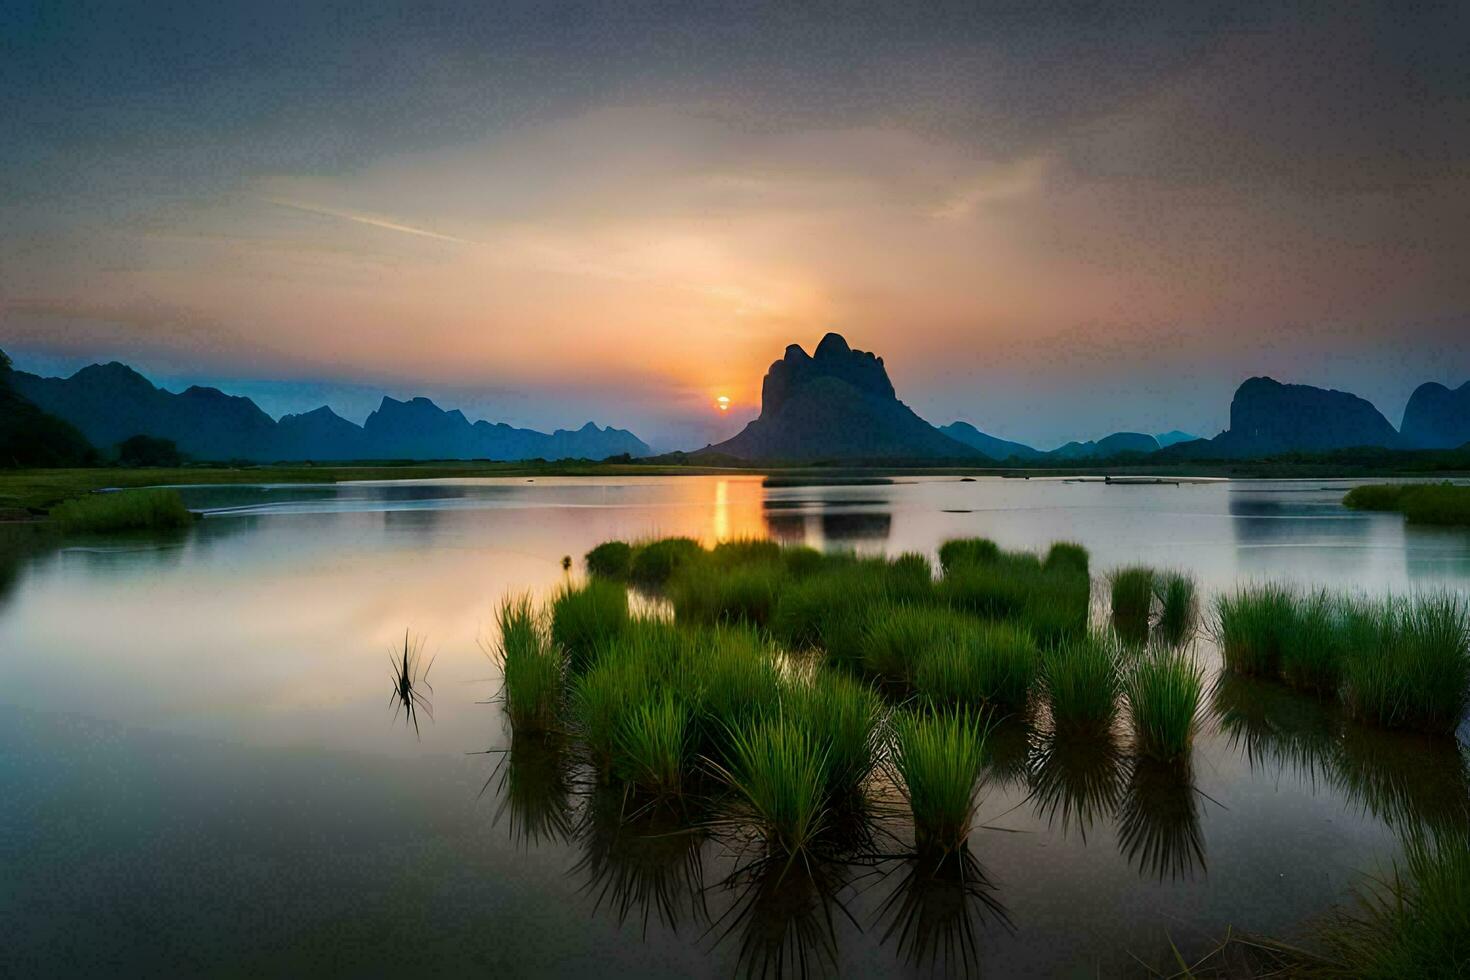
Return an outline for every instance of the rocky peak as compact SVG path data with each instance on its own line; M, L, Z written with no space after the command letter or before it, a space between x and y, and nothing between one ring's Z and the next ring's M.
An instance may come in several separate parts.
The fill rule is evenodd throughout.
M833 378L851 385L864 394L887 400L896 400L896 393L886 373L882 358L871 353L852 349L841 335L829 331L810 356L797 344L788 345L782 359L772 364L765 377L762 390L762 417L777 414L797 389L821 378Z

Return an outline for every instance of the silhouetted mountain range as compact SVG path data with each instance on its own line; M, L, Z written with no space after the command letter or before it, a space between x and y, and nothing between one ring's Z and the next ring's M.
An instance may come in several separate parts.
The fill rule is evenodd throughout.
M95 447L109 449L130 436L141 434L173 440L184 453L199 460L221 460L482 459L496 460L586 458L599 459L617 455L646 456L650 447L628 431L588 423L577 431L557 430L551 434L481 421L470 423L460 411L445 411L424 397L405 402L386 397L362 427L342 418L327 407L274 420L248 398L228 395L214 388L194 386L178 394L157 387L132 368L116 362L85 367L68 378L45 378L23 372L10 373L13 389L41 409L75 426Z
M73 425L44 411L16 390L10 358L0 350L0 466L47 467L64 467L84 465L94 462L97 452Z
M1415 390L1408 401L1401 424L1400 433L1405 444L1412 448L1454 448L1470 443L1470 380L1454 390L1436 382L1425 383Z

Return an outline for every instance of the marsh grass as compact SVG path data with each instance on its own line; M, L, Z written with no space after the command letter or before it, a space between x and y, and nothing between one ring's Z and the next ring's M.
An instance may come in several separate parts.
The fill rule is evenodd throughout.
M619 719L614 742L614 769L635 787L660 798L675 796L680 792L689 752L688 711L669 690L649 694L626 708Z
M670 581L668 590L677 618L682 622L707 625L742 622L761 627L769 624L788 574L780 561L762 561L751 564L721 564L711 561L687 563Z
M633 547L625 541L611 540L598 545L584 555L584 563L589 575L620 579L626 578L630 571L633 554Z
M1218 596L1215 603L1216 637L1225 665L1238 673L1271 676L1279 673L1282 651L1298 611L1300 597L1288 587L1272 584L1241 587L1233 593Z
M633 547L628 576L633 583L645 589L661 589L678 570L688 563L703 559L708 555L696 540L685 537L670 537L640 543Z
M136 530L174 530L187 527L193 522L193 516L184 505L177 490L158 488L101 492L89 494L64 501L51 510L50 516L66 533L105 532Z
M994 541L982 538L968 538L945 541L941 546L938 553L942 570L947 574L952 570L967 565L987 564L1000 558L1000 549Z
M1458 594L1442 593L1356 603L1348 617L1348 646L1344 674L1346 701L1350 711L1358 718L1385 726L1453 735L1463 716L1470 696L1470 607Z
M1436 484L1410 484L1366 485L1353 488L1342 500L1347 507L1358 509L1402 512L1409 523L1436 525L1470 525L1470 486L1440 483Z
M1041 675L1055 729L1060 732L1107 732L1116 718L1122 686L1120 670L1122 654L1114 637L1105 633L1092 633L1062 644L1041 656Z
M529 596L504 599L497 614L499 641L491 652L503 675L502 695L506 712L515 730L528 733L553 731L559 724L565 669L562 654L549 641L544 626Z
M822 745L822 736L780 711L767 716L757 717L730 729L728 763L710 759L710 767L733 790L750 811L770 853L792 858L807 852L823 828L827 811L828 749Z
M741 537L718 543L711 551L709 557L710 564L718 568L733 569L756 564L768 564L779 565L783 563L783 549L778 542L765 538Z
M693 708L696 750L717 761L727 758L731 733L744 727L753 719L773 709L781 696L781 680L773 658L758 635L746 630L723 629L710 632L705 643L681 663L677 684L682 696Z
M991 619L1015 620L1025 625L1040 644L1050 645L1085 631L1090 597L1090 580L1063 560L1048 570L1035 555L1027 553L1002 553L985 563L962 562L952 565L936 588L936 596L953 609Z
M1043 569L1049 572L1068 571L1085 576L1089 576L1089 552L1082 545L1072 542L1056 542L1051 545L1043 562Z
M1154 649L1140 656L1124 674L1124 689L1130 705L1136 749L1141 755L1164 761L1183 759L1190 752L1203 685L1202 670L1188 653L1165 649Z
M957 635L973 626L972 622L950 611L923 606L902 604L882 606L866 610L861 660L864 669L890 682L907 684L913 676L919 662L929 651L954 643Z
M784 693L782 704L785 716L805 730L814 733L825 745L824 768L824 788L829 802L856 802L881 756L880 734L884 710L881 698L870 686L845 674L818 668L811 677L791 683Z
M394 717L403 714L407 723L412 725L417 737L420 731L419 720L420 714L433 721L432 700L433 689L428 680L433 663L433 658L425 665L422 655L422 639L413 636L406 629L402 646L389 655L392 669L393 691L389 701L395 708Z
M912 686L921 698L933 705L992 705L1015 706L1024 704L1037 671L1038 654L1035 642L1027 631L1012 624L1000 622L975 622L943 635L936 642L922 648L914 659L911 677Z
M1118 635L1126 642L1138 645L1147 643L1150 631L1156 574L1152 568L1141 566L1133 566L1115 570L1109 578L1112 624Z
M610 648L589 670L573 679L570 699L572 717L576 728L595 765L604 776L611 773L624 717L631 706L645 702L650 696L656 682L648 662L626 647Z
M823 649L835 665L850 669L858 667L864 655L868 630L879 611L895 607L928 608L932 603L933 585L927 577L919 578L914 567L897 568L881 560L830 558L824 569L788 583L783 587L770 623L771 633L790 649Z
M1170 571L1157 576L1154 583L1154 590L1159 610L1157 622L1157 634L1162 641L1171 646L1181 646L1193 640L1197 631L1199 607L1195 582L1192 576L1182 572Z
M1282 677L1292 686L1335 697L1341 683L1348 641L1353 629L1351 621L1355 614L1348 603L1324 590L1298 597L1282 635L1280 665Z
M579 587L570 585L563 586L553 598L550 635L553 644L564 653L573 672L578 674L591 666L600 648L612 641L626 626L629 620L627 591L619 581L594 578Z
M916 850L920 853L951 853L966 843L978 803L979 780L985 760L987 725L982 716L964 709L902 714L895 720L892 764L896 781L909 805L913 819Z

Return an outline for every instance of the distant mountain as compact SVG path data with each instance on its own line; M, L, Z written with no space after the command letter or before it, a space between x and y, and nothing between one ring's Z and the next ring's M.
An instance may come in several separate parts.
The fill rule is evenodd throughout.
M852 350L842 336L828 332L810 356L798 344L788 346L782 359L772 364L763 381L761 414L736 436L701 452L750 460L983 459L981 452L939 431L898 400L881 358L871 353Z
M1155 437L1143 433L1127 432L1117 432L1096 441L1070 442L1046 454L1051 459L1103 459L1125 453L1147 454L1158 451L1161 447Z
M961 421L957 421L948 425L938 427L939 431L952 438L976 449L988 457L997 461L1005 461L1009 459L1028 460L1035 459L1041 456L1041 452L1027 445L994 437L979 430L969 423Z
M0 350L0 466L53 467L87 465L97 456L96 451L73 425L43 410L16 390L13 381L15 376L8 356Z
M1371 403L1351 393L1296 384L1283 384L1267 377L1254 377L1240 384L1232 400L1229 429L1212 439L1178 444L1165 451L1169 458L1247 458L1294 452L1310 453L1361 447L1399 448L1402 444L1399 434Z
M547 433L481 421L471 423L458 411L444 411L424 397L403 402L388 397L361 427L323 407L275 421L247 398L196 385L178 394L157 387L131 368L117 362L89 366L64 379L17 372L11 374L16 392L79 429L93 444L107 451L128 437L139 434L171 439L185 455L202 460L492 459L496 460L581 458L600 459L616 455L649 456L650 448L629 431L586 424L581 430Z
M1403 416L1400 432L1405 444L1413 448L1457 448L1470 442L1470 382L1466 382L1456 389L1450 389L1436 382L1429 382L1418 387L1410 397Z
M1165 433L1157 434L1155 438L1162 449L1172 445L1199 440L1200 437L1176 429Z

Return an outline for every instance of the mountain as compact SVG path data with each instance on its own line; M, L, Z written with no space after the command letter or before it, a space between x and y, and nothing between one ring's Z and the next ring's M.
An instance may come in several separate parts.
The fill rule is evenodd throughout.
M1014 458L1023 460L1039 458L1042 454L1032 447L1016 442L1001 439L982 432L969 423L961 421L957 421L948 425L938 427L938 430L951 438L974 448L993 460L1002 461Z
M1232 398L1229 429L1212 439L1178 444L1165 451L1170 458L1247 458L1294 452L1315 452L1364 447L1400 448L1403 444L1398 432L1371 403L1351 393L1296 384L1283 384L1267 377L1252 377L1240 385Z
M1107 458L1125 453L1147 454L1158 451L1161 447L1155 437L1143 433L1127 432L1117 432L1096 441L1078 442L1070 442L1046 454L1049 458L1060 459L1078 459Z
M470 423L460 411L444 411L424 397L403 402L387 397L362 427L324 407L274 420L249 399L199 385L177 394L157 387L130 367L116 362L85 367L68 378L44 378L18 371L10 374L17 393L77 428L94 445L109 450L128 437L140 434L173 440L184 454L202 460L492 459L497 460L583 458L600 459L616 455L649 456L650 448L630 432L588 423L579 430L545 433L482 421Z
M1436 382L1429 382L1418 387L1411 396L1405 409L1400 432L1406 445L1413 448L1457 448L1470 442L1470 382L1466 382L1456 389L1450 389Z
M798 344L788 346L782 359L772 363L763 381L761 414L735 437L701 451L752 460L983 459L981 452L939 431L898 400L881 358L871 353L854 350L836 333L827 333L810 356Z
M1161 448L1166 448L1172 445L1199 440L1200 437L1176 429L1165 433L1157 434L1155 438Z
M96 459L96 451L73 425L44 411L16 390L13 383L14 376L8 356L0 350L0 467L13 466L58 467L85 465Z

